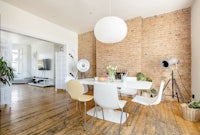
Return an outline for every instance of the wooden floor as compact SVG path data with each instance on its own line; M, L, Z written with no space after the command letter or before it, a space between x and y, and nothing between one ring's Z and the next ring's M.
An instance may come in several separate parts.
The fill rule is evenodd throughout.
M1 116L0 135L35 135L39 134L46 135L88 135L90 134L89 130L83 132L83 112L81 115L79 111L76 111L76 102L72 100L66 92L60 91L55 92L53 87L42 88L26 85L13 85L12 98L12 105L11 109L3 107L1 111ZM159 107L164 117L164 120L158 123L162 128L165 134L166 135L200 135L200 122L194 122L185 121L182 117L181 111L180 104L176 102L167 101L160 103ZM160 127L157 127L150 110L146 107L141 106L137 114L133 113L134 104L129 100L127 104L125 109L130 115L126 123L124 123L122 128L121 135L159 135L163 133ZM98 119L94 119L94 125L93 129L92 134L99 135L116 135L118 130L118 124L113 123L105 121ZM87 128L90 128L91 121L91 117L87 115ZM87 104L87 110L94 106L94 102L92 101ZM83 110L83 103L82 108Z

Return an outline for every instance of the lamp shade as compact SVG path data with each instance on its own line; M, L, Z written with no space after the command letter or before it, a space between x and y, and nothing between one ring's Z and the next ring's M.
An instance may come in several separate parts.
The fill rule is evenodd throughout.
M167 68L172 65L175 64L176 64L176 67L178 63L178 59L176 58L171 58L167 60L162 60L161 62L161 66L165 68Z
M85 59L82 59L78 61L77 65L77 69L81 72L86 72L88 69L89 71L90 65L89 61Z
M127 26L125 22L121 18L113 16L109 16L101 19L97 22L94 28L94 34L97 40L104 43L116 43L121 41L126 37L127 33Z

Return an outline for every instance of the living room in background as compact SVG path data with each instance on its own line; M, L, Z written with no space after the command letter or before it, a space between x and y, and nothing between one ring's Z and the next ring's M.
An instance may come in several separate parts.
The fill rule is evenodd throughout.
M55 43L39 39L38 39L17 33L12 32L3 30L0 32L2 33L2 37L5 41L10 43L11 49L11 55L9 56L11 59L11 63L13 67L15 70L15 75L14 79L11 83L28 83L32 82L35 78L39 79L37 78L43 79L40 82L45 80L46 82L47 80L51 82L51 85L54 85L55 71L55 67L54 61L55 53L61 51L61 50L65 52L65 46L60 44ZM40 66L39 68L39 61L43 62L42 63L43 68L42 70Z

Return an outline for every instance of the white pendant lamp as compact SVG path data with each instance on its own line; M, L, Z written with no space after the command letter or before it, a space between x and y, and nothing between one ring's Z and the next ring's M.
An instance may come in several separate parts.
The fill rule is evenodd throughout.
M127 33L127 26L125 22L121 18L113 16L107 16L109 17L105 17L99 20L96 24L94 28L94 34L97 40L98 40L104 43L116 43L121 41L126 37Z
M104 43L116 43L121 41L126 37L127 33L127 25L124 20L118 17L114 16L108 16L99 20L96 24L94 28L94 34L97 40ZM109 11L111 14L111 0L109 2Z

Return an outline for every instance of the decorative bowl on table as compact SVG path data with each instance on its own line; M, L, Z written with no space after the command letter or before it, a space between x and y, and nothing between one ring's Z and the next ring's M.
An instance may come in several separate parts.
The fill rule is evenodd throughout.
M98 77L98 81L103 82L107 81L105 80L107 79L103 76L99 76L101 77Z
M98 81L98 77L94 77L94 80L97 81Z

